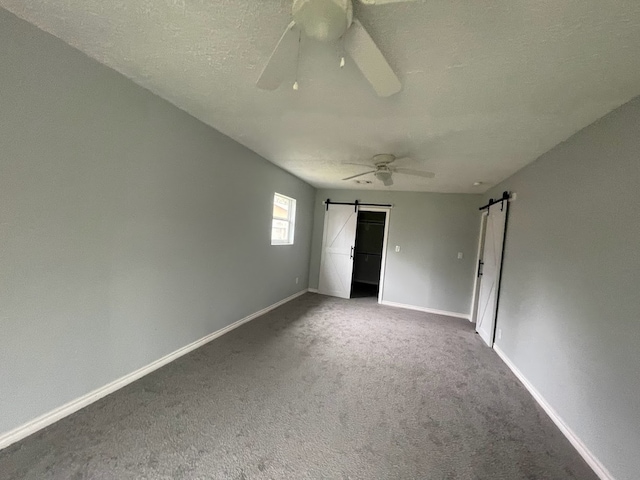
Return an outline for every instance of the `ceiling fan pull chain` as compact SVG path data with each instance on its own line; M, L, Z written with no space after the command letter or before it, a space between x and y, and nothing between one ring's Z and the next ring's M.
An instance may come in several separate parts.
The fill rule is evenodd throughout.
M346 53L344 43L344 34L339 40L337 43L336 47L336 51L339 59L339 65L342 69L345 65L345 59Z
M295 80L292 87L294 91L298 91L299 89L298 78L300 57L301 43L302 34L300 30L299 32L298 45L296 63L296 67Z

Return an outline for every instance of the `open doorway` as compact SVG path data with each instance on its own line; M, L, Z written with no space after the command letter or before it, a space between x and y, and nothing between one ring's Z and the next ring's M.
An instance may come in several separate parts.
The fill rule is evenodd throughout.
M386 212L361 210L358 214L354 252L354 258L351 293L351 298L373 297L377 298L380 290L380 283L384 243Z

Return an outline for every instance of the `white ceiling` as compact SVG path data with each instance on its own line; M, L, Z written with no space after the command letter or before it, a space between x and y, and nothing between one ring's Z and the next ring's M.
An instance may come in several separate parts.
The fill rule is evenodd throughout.
M405 86L403 91L391 98L379 99L352 62L339 69L337 47L303 40L297 92L285 85L273 93L256 89L255 82L289 20L290 0L0 0L0 5L123 74L315 186L447 192L481 192L521 168L569 136L640 93L640 4L639 0L432 0L373 7L355 5L355 14L372 35ZM382 151L411 156L416 161L402 165L436 172L435 180L394 175L395 186L363 185L339 180L364 170L341 163L360 161ZM472 185L476 181L485 182L479 188Z

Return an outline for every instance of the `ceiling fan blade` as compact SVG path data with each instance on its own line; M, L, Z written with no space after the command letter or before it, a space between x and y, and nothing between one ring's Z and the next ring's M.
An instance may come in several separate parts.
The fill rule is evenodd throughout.
M369 164L356 163L350 162L345 162L341 164L344 165L352 165L365 166L371 168L373 168L373 165Z
M396 167L394 168L393 169L394 173L398 173L410 175L418 176L426 178L433 178L435 177L435 173L431 172L416 170L408 168Z
M360 4L361 3L365 5L380 5L392 3L397 3L406 2L417 1L415 0L360 0Z
M295 28L296 24L292 21L288 26L276 46L262 72L256 84L258 88L268 90L275 90L280 86L286 76L292 75L295 70L295 64L299 47L300 37L300 32Z
M390 175L388 178L383 179L383 184L386 186L392 186L394 184L393 179Z
M342 179L343 181L345 180L349 180L362 176L376 172L373 170L371 171L370 171L358 174L348 177Z
M371 37L358 20L354 19L352 24L344 36L344 47L379 96L384 97L390 96L400 91L402 86L399 80Z

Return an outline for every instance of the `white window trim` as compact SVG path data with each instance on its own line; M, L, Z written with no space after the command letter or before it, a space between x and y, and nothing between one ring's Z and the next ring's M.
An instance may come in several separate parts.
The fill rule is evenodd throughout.
M285 221L289 222L289 239L286 241L275 241L271 237L271 245L282 246L293 245L295 237L295 229L296 207L297 202L294 198L281 194L275 191L272 200L272 225L275 218L273 215L273 207L275 203L275 197L278 196L289 200L290 202L291 208L289 212L289 219ZM282 219L276 219L278 220L284 220Z

